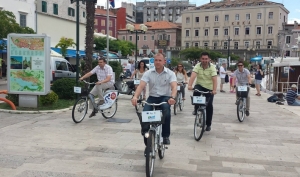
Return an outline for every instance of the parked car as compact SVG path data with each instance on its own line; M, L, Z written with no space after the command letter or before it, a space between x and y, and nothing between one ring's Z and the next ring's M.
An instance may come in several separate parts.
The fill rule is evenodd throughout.
M62 78L76 78L76 70L66 59L59 57L52 57L51 55L50 60L50 69L51 73L50 76L50 81L51 83L56 80Z

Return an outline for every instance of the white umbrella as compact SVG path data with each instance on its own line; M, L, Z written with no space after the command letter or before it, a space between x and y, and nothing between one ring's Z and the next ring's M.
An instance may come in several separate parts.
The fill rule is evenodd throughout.
M94 36L97 37L106 37L108 36L102 33L94 33ZM115 40L117 39L111 36L109 36L109 39L114 40Z
M60 53L56 52L55 51L51 49L51 54L49 55L53 56L58 57L63 57Z

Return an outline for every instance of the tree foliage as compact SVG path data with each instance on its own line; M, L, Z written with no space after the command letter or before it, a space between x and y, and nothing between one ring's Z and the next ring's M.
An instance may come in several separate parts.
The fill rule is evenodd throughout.
M11 12L10 11L0 10L0 25L1 23L0 32L0 39L7 38L7 35L10 33L14 33L29 34L33 34L35 33L34 30L28 27L21 27L16 21L15 15Z
M132 42L123 40L113 40L109 39L109 50L115 52L121 51L121 54L124 56L131 55L132 51L137 47ZM95 49L98 51L103 50L106 48L106 37L95 37L94 40L94 42L96 45Z
M65 57L67 53L67 49L68 47L72 47L76 45L76 44L73 39L69 38L61 37L61 38L58 44L56 44L55 48L60 47L61 49L61 54Z

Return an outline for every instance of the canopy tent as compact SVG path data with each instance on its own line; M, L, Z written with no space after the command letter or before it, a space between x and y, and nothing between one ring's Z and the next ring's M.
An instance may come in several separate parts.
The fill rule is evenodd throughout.
M76 58L76 50L72 49L67 49L66 57L72 58ZM84 57L86 56L85 51L81 50L79 50L79 57ZM61 54L61 50L62 49L58 48L51 47L51 50L53 50L58 53ZM95 58L98 56L95 54L93 54L93 58Z
M7 48L6 50L7 44L7 39L4 39L0 40L0 53L7 53Z
M109 55L108 55L110 59L117 59L120 57L115 53L113 53L109 52ZM107 56L106 51L107 50L102 50L100 51L104 54L102 55L106 57Z
M97 37L105 37L105 38L108 36L102 33L94 33L94 36ZM111 36L109 36L109 39L114 40L115 40L117 39Z
M258 62L262 60L264 58L261 56L257 56L252 58L251 57L250 62Z
M49 55L56 57L63 57L61 54L51 49L51 54Z

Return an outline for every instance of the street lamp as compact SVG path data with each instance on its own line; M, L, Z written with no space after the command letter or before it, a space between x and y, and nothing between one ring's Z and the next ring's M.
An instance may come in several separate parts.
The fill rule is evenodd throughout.
M254 51L255 53L255 48L247 48L247 49L250 53L250 62L251 60L251 54L252 52L250 51Z
M139 29L135 29L134 25L131 24L127 24L126 27L127 30L132 33L135 33L136 37L135 35L136 42L135 40L136 44L136 48L135 57L135 68L137 65L137 56L138 40L137 42L138 33L142 33L145 34L148 29L148 27L146 25L142 24L139 25Z
M230 56L230 41L232 40L229 36L227 40L228 42L228 54L227 67L229 67L229 66L230 62L229 64Z

